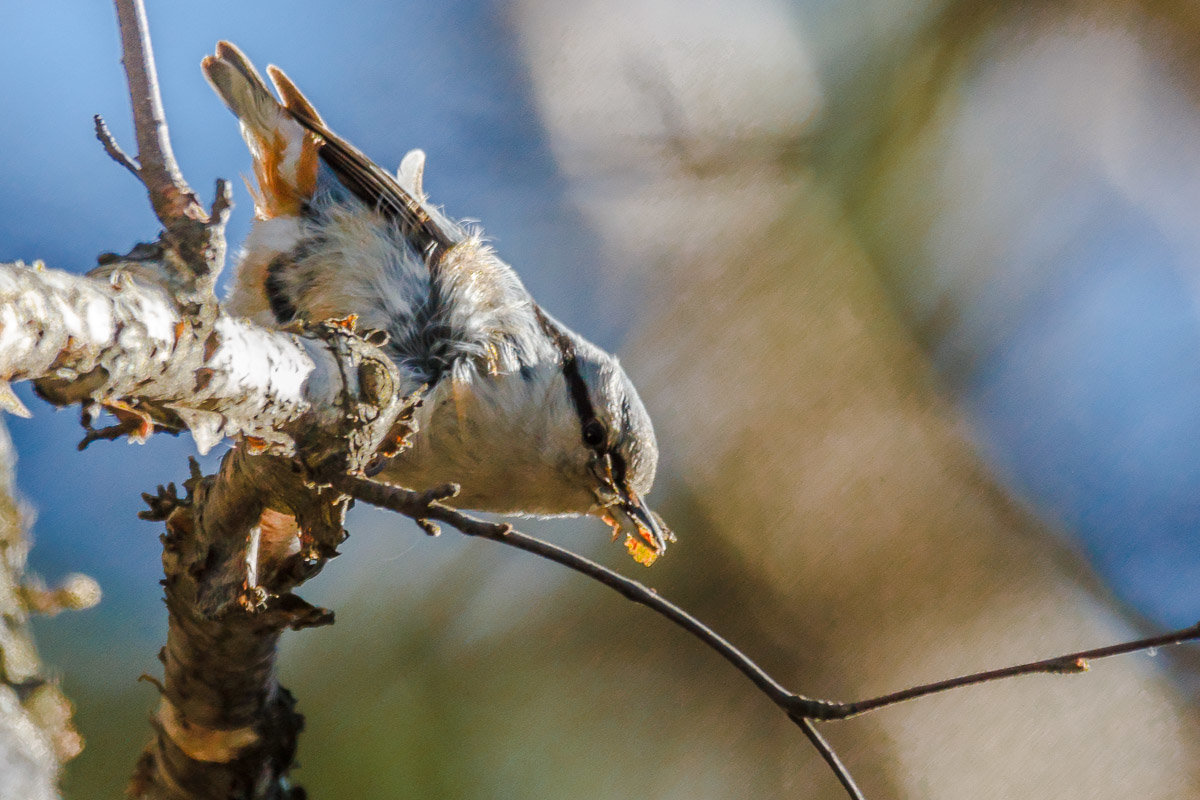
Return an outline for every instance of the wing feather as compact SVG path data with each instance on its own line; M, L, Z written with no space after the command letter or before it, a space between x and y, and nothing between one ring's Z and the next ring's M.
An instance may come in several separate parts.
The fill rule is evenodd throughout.
M358 149L329 129L315 113L315 109L283 71L273 66L267 69L280 95L285 99L285 108L298 123L321 139L320 157L332 170L342 184L364 203L396 221L418 251L425 254L431 263L463 237L451 234L430 212L421 201L404 189L393 175L379 166Z

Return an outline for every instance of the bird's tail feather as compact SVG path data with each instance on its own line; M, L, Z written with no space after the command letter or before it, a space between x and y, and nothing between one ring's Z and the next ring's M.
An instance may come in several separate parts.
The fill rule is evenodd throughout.
M252 156L258 191L251 188L258 216L264 218L298 214L316 191L318 167L318 139L296 121L289 108L319 120L314 108L288 80L282 87L272 68L270 73L284 101L283 105L272 95L265 82L253 65L239 49L230 43L222 41L217 44L215 55L205 57L202 62L203 72L215 91L240 121L243 135Z
M284 106L293 116L300 115L313 120L318 124L325 125L323 120L312 104L282 69L272 64L267 67L268 74Z

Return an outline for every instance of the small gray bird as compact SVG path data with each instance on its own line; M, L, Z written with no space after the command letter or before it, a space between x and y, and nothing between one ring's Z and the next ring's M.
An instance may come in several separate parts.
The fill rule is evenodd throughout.
M385 331L390 338L385 347L411 392L426 386L426 400L417 411L418 435L381 471L380 478L417 491L453 481L463 488L452 504L477 510L546 516L589 514L605 519L639 562L650 564L674 537L643 501L656 473L657 447L649 416L618 360L559 323L535 303L513 270L482 242L478 231L465 228L428 203L422 188L423 152L408 152L394 176L328 129L316 110L279 68L266 70L281 100L276 100L253 65L235 46L222 41L202 63L206 78L239 120L256 172L255 221L239 263L228 310L267 325L356 317L361 328Z

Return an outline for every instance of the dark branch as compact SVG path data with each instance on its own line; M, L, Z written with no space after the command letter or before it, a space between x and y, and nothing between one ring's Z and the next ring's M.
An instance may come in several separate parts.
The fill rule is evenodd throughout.
M419 493L361 478L347 477L337 483L336 488L359 500L412 517L427 532L434 519L452 526L462 533L506 544L555 562L598 581L638 604L642 604L689 632L736 667L801 728L852 798L862 797L844 765L814 727L812 722L842 720L890 705L965 686L1034 673L1072 674L1086 671L1091 660L1200 640L1200 624L1165 634L927 684L866 700L848 703L810 698L787 690L746 655L694 617L645 586L588 559L513 529L509 524L483 522L439 503L457 493L457 487L451 484Z
M792 716L793 721L797 723L846 791L851 800L865 800L864 796L854 781L848 769L842 762L832 747L816 728L812 720L804 717Z
M458 487L451 484L419 493L361 478L347 477L336 484L335 488L367 503L392 510L413 518L426 530L431 520L443 522L468 535L502 543L558 563L610 587L628 599L648 607L694 635L736 667L802 728L853 798L862 798L849 774L828 745L812 727L810 720L831 718L837 714L838 705L800 696L787 690L746 655L700 621L647 587L582 556L515 530L508 524L492 523L476 519L439 503L457 493Z
M1089 661L1146 650L1200 640L1200 622L1192 626L1160 635L993 670L985 671L914 687L867 700L837 704L839 714L829 719L844 719L920 697L962 687L1029 674L1075 674L1089 671Z
M465 534L502 543L558 563L608 586L630 600L648 607L694 635L736 667L774 702L790 715L812 719L837 718L840 704L807 698L790 692L734 646L699 620L647 587L589 559L516 530L507 524L486 522L440 504L457 492L455 485L442 486L420 493L366 479L349 477L336 484L335 488L367 503L395 511L419 521L437 520L452 526Z

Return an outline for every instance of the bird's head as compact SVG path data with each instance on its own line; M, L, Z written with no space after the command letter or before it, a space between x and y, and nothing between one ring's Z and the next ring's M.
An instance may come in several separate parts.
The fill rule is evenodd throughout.
M560 352L562 374L575 441L572 471L586 483L594 502L588 512L612 525L614 538L624 535L625 546L639 563L651 564L675 537L658 516L647 505L644 498L653 484L658 458L657 443L649 416L632 383L616 358L560 326L539 310L539 322Z

